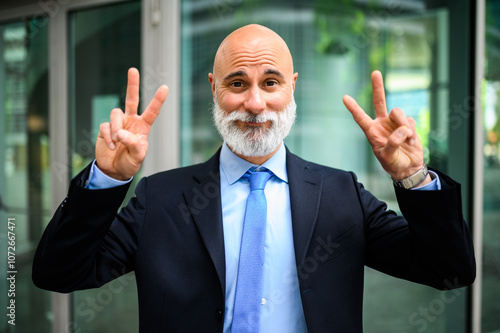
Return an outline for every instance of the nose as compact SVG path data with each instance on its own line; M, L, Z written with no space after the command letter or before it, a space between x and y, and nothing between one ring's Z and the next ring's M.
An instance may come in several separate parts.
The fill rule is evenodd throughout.
M260 113L264 111L266 106L264 98L262 94L263 93L259 87L253 87L247 91L247 95L244 104L246 111L256 114Z

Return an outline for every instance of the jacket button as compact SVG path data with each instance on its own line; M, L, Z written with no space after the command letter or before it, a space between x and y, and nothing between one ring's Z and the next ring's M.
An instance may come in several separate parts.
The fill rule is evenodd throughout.
M222 310L218 309L217 310L216 317L218 321L222 321L223 319L223 315Z

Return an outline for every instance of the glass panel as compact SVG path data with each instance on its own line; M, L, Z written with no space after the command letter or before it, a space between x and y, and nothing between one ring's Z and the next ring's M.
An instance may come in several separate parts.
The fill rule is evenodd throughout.
M94 159L94 148L100 122L109 121L109 112L116 107L123 108L126 90L128 68L133 67L140 68L141 3L136 1L78 11L70 13L70 78L71 82L70 111L70 129L72 174L75 175ZM138 332L138 312L135 279L134 274L128 274L117 280L98 289L76 292L74 299L74 311L76 327L86 332ZM140 179L139 174L134 179ZM131 189L129 195L134 193Z
M483 83L482 97L483 105L485 139L484 154L484 177L483 240L482 321L482 332L492 333L500 331L500 319L498 315L500 311L500 261L500 128L500 48L499 40L500 32L500 0L486 0L486 32L485 77Z
M385 75L385 84L388 108L401 107L407 116L413 117L417 122L417 131L423 143L426 163L443 172L447 172L448 156L448 91L449 87L448 60L448 12L444 9L410 15L406 13L384 21L383 29L369 51L371 56L370 64L373 68L382 68ZM367 269L365 283L366 289L364 326L375 328L378 333L392 331L395 326L404 332L422 332L426 330L434 332L466 332L466 290L460 289L452 292L441 291L407 282L390 278L371 269ZM398 207L392 185L368 148L371 159L364 182L377 196L387 202L391 208L397 211ZM377 306L383 298L385 306ZM370 93L365 98L370 99Z
M31 267L34 250L51 213L50 200L50 186L48 114L48 89L47 19L42 18L0 26L0 193L0 268L0 307L7 310L7 315L0 316L0 331L5 332L48 332L50 328L50 293L36 288L31 281Z
M429 165L446 172L448 149L448 34L448 13L446 9L433 9L433 1L410 1L398 2L376 1L261 1L257 0L208 2L191 0L182 2L181 85L181 164L188 165L204 161L214 153L222 142L212 124L211 113L212 96L206 74L212 72L213 60L218 46L225 36L236 28L249 23L259 23L267 26L282 36L287 43L294 58L294 70L299 73L295 94L298 114L296 124L285 142L291 151L306 159L329 166L355 171L359 178L372 193L389 204L392 209L398 210L391 180L375 159L364 135L342 103L342 95L348 94L356 98L363 108L372 114L370 72L379 68L384 75L389 109L397 106L417 120L419 133L424 144L426 161ZM367 268L366 274L364 320L370 332L416 332L426 330L434 332L464 332L466 328L465 317L466 291L459 290L452 294L446 294L430 288L395 279Z

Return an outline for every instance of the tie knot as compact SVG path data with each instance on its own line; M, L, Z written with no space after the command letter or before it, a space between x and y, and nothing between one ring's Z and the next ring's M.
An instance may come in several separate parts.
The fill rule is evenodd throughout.
M271 171L270 171L266 169L262 169L264 170L256 171L252 171L248 170L246 174L242 177L249 179L250 185L250 189L251 191L258 190L264 190L266 184L272 175Z

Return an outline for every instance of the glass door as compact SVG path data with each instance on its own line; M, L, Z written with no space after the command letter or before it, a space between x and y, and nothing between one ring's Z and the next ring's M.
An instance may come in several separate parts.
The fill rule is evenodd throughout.
M0 332L49 332L51 323L50 302L50 294L35 287L31 280L31 269L34 250L43 230L51 215L48 109L48 33L45 18L41 18L0 25L0 227L0 306L3 310L0 319Z

